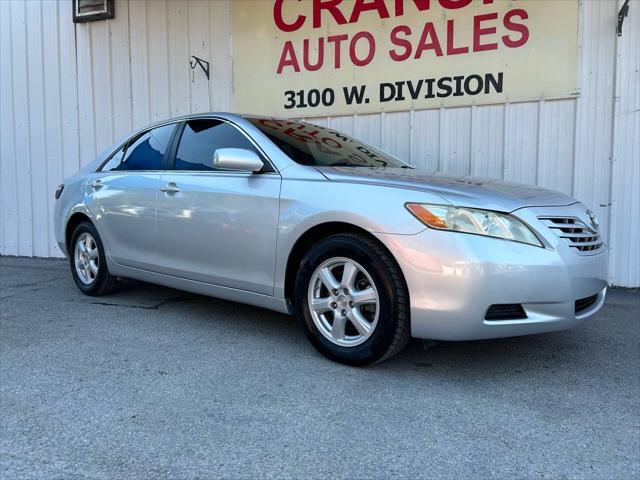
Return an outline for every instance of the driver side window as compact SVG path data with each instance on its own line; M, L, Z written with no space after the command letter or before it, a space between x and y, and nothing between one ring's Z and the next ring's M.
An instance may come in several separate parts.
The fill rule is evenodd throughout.
M235 148L251 150L260 156L261 155L249 140L235 127L225 122L213 119L199 119L186 122L180 141L175 160L174 170L209 171L216 170L213 164L214 152L220 148Z
M118 167L123 159L126 148L126 145L120 149L114 154L112 156L102 167L100 171L104 172L117 170Z

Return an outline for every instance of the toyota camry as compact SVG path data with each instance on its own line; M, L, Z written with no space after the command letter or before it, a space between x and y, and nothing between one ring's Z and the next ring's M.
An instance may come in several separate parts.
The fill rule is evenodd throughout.
M399 352L412 337L436 340L469 340L525 335L571 328L595 314L602 306L606 294L607 256L595 216L582 202L558 192L495 180L430 174L416 169L391 155L333 129L298 121L212 113L175 118L140 130L113 145L57 188L54 217L55 233L60 248L68 257L75 285L86 295L104 295L117 289L123 278L136 279L296 315L308 339L321 354L345 364L364 365L382 361Z

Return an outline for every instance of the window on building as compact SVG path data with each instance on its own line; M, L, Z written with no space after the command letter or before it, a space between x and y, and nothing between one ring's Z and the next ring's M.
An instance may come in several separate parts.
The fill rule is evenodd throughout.
M115 15L114 0L73 0L73 20L75 23L114 18Z

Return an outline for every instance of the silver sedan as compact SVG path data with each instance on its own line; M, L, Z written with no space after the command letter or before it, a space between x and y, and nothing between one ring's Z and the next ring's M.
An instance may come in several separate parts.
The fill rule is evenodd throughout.
M296 315L312 345L329 358L356 366L384 360L399 352L411 337L439 340L470 340L549 332L573 327L597 312L605 300L608 256L594 214L578 200L554 191L493 180L427 174L378 149L333 129L297 121L213 113L178 118L147 127L116 143L57 188L54 223L58 245L68 256L74 281L84 294L100 295L115 291L122 278L132 278Z

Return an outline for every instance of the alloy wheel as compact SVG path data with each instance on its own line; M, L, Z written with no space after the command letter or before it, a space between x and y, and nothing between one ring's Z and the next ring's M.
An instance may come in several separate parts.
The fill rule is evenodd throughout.
M81 282L86 285L90 285L95 281L99 271L99 255L97 243L90 233L84 232L78 236L75 244L74 253L74 262L77 275Z
M340 257L333 257L319 265L311 277L308 290L308 304L310 313L315 325L324 337L339 346L350 347L362 344L371 336L377 324L380 308L378 291L369 273L358 263L351 259Z

